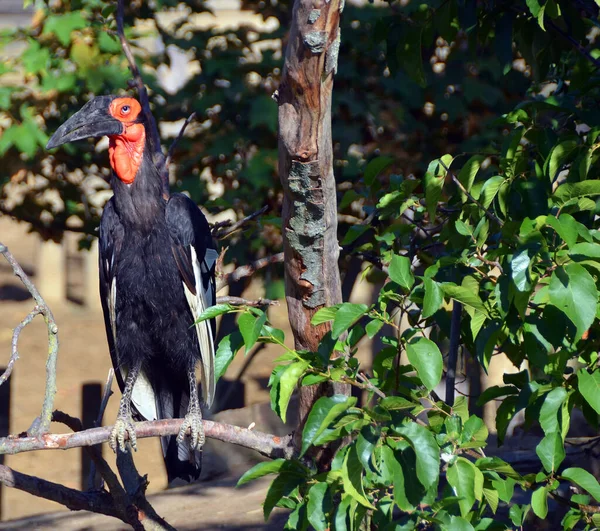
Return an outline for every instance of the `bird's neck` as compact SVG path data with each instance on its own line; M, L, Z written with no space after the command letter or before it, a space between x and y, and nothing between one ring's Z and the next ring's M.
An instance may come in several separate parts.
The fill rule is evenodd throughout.
M146 144L146 136L144 124L136 123L135 124L125 125L125 131L121 135L109 137L109 158L111 166L117 177L125 184L133 184L141 164Z

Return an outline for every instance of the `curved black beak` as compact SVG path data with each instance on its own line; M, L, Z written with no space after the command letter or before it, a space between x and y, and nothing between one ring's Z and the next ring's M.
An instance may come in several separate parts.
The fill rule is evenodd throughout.
M124 125L109 114L109 108L111 101L115 98L112 96L99 96L86 103L83 107L58 128L47 144L47 149L53 149L63 144L91 137L99 137L107 135L118 135L123 133Z

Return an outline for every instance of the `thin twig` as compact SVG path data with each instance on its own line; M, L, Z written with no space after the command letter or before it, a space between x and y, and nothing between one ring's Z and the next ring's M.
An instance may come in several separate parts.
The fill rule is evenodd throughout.
M38 436L28 436L24 437L12 436L0 439L0 454L12 454L40 450L59 450L95 445L107 442L113 427L106 426L86 430L75 433L59 434L52 434L48 433ZM280 437L236 426L205 420L203 424L206 437L234 444L254 450L269 458L290 458L295 455L295 450L292 444L291 436ZM184 419L169 419L167 420L147 421L135 423L135 432L138 439L152 437L172 435L178 434Z
M146 130L150 132L150 137L153 149L153 161L160 174L163 181L163 194L167 199L169 195L168 168L165 163L165 157L162 151L159 131L151 110L150 106L148 93L129 43L125 37L124 26L124 0L117 0L117 8L115 16L117 27L117 32L122 49L126 58L137 89L140 102L147 126Z
M449 406L453 406L455 395L455 386L456 370L458 358L458 351L460 344L460 329L462 309L462 304L455 300L453 304L451 323L450 343L448 357L448 367L446 381L446 402Z
M11 349L11 356L5 371L0 377L0 386L11 376L16 360L19 359L18 348L18 340L21 332L37 315L41 313L41 310L37 305L24 320L14 329L12 338Z
M230 220L225 221L214 224L212 228L212 234L215 239L223 239L231 235L249 222L255 219L265 213L270 209L270 205L265 205L259 210L234 223Z
M35 300L36 306L34 310L23 322L27 321L29 317L33 318L32 314L37 310L44 318L48 332L48 355L46 365L46 385L39 425L36 430L36 434L48 433L52 417L54 398L57 391L56 384L56 365L58 349L58 329L53 315L50 309L36 288L17 261L4 244L0 243L0 252L5 258L12 268L14 273L21 281ZM13 348L15 348L15 340L13 335Z
M454 174L454 173L450 171L448 167L440 160L440 164L446 171L451 177L453 181L460 189L469 199L471 201L479 207L490 220L495 222L501 227L503 226L503 222L494 214L483 206L479 201L472 196Z
M94 427L98 427L102 425L103 416L109 400L113 393L112 390L112 384L114 376L114 369L111 367L108 372L107 378L97 417L94 423ZM92 460L88 480L88 489L92 491L95 487L96 468L95 461Z
M236 268L233 272L226 275L223 278L217 285L217 292L226 286L247 277L253 275L256 271L266 267L269 265L283 262L284 258L284 253L282 252L275 255L259 259L250 264Z
M221 297L217 297L216 302L218 304L230 304L234 306L240 306L261 307L265 306L278 305L280 304L278 300L265 299L261 298L254 300L248 300L240 297L230 296L225 296Z
M173 141L168 151L165 161L165 166L168 168L173 157L173 154L177 145L183 136L185 131L190 123L194 120L197 114L194 111L185 121L180 130L177 136Z

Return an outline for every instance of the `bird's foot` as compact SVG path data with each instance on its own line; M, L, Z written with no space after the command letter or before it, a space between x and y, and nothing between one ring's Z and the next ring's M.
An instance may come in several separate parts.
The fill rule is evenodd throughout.
M192 449L201 449L205 442L205 436L201 413L199 409L190 409L185 417L177 437L177 443L181 444L185 438L188 428L190 431L190 445Z
M112 431L109 438L109 444L112 450L116 453L118 448L125 453L127 449L125 437L128 436L128 441L134 451L137 451L137 443L134 424L131 415L119 415L116 420Z

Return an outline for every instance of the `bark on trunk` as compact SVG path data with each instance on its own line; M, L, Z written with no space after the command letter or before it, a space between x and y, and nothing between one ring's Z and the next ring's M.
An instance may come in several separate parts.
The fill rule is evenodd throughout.
M309 322L319 308L342 302L340 277L338 264L339 248L337 237L337 205L333 163L331 128L331 101L334 75L336 71L340 41L339 19L344 0L295 0L290 34L286 50L282 81L277 96L279 107L279 172L284 191L283 212L286 300L296 348L316 351L323 337L329 329L329 324L313 326ZM316 399L335 391L329 386L300 387L299 427L296 433L300 433L306 417ZM343 387L334 392L349 392Z

